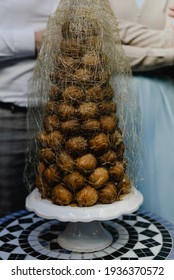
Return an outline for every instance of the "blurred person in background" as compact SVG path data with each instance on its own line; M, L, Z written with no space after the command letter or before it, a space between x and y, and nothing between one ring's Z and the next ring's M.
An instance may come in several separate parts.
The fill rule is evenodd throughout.
M55 11L58 5L59 0L29 0L0 0L0 215L1 217L12 212L25 208L25 200L27 192L23 182L23 173L25 165L25 158L27 138L26 124L27 102L28 97L27 94L27 84L34 68L38 51L41 45L43 33L49 16Z
M136 93L139 99L142 116L142 134L141 142L143 142L144 148L142 152L142 180L138 186L144 197L143 209L150 211L174 223L174 127L174 33L174 0L109 0L110 5L119 22L120 35L123 47L132 67Z

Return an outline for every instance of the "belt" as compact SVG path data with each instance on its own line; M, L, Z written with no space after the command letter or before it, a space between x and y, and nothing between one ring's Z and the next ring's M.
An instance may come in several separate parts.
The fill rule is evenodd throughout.
M22 112L26 113L27 112L27 108L25 107L21 107L14 104L10 102L0 102L0 109L10 110L12 113Z

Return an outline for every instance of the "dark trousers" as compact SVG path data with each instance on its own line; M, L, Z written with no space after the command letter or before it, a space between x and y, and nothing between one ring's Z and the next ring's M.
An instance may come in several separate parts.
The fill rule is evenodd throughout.
M25 165L26 147L27 140L26 119L26 112L21 110L15 111L5 108L0 108L0 217L4 216L18 210L25 208L25 199L28 193L23 181L23 174Z

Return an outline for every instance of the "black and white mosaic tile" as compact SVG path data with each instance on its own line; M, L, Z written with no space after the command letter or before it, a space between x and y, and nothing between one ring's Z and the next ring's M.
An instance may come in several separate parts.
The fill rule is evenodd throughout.
M5 260L60 260L74 259L87 260L91 259L104 260L109 260L116 259L125 260L152 259L156 260L169 259L174 259L174 226L159 217L143 211L138 211L132 214L120 216L119 218L109 221L103 222L103 226L113 235L113 241L111 245L103 250L92 253L77 253L61 248L57 242L57 236L66 228L66 223L60 222L56 220L46 220L37 216L33 213L24 210L12 214L4 218L0 219L0 259Z

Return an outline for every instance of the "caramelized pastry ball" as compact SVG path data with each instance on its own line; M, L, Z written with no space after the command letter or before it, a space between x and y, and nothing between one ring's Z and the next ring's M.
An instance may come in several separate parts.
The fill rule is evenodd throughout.
M111 168L110 167L109 173L112 177L113 178L117 180L119 180L121 176L122 177L124 174L124 166L123 162L121 162L117 161L115 165Z
M78 136L76 137L70 138L66 143L67 149L68 149L70 153L78 153L80 154L86 151L87 147L88 147L86 139L80 136Z
M106 84L108 82L109 78L109 72L105 70L101 70L99 71L93 72L92 79L96 82L100 82L102 84Z
M101 41L100 37L94 36L90 36L86 38L85 41L86 42L85 46L87 50L91 50L100 51L102 47L102 39Z
M115 147L116 146L118 146L121 142L122 144L123 139L121 134L119 130L117 130L112 134L110 135L110 139L111 145Z
M114 95L114 91L112 87L109 85L105 88L104 92L105 94L104 93L104 98L105 100L109 100L109 101L113 99Z
M123 158L124 153L125 149L125 145L122 141L116 148L116 154L118 159L122 160Z
M89 70L82 68L80 68L76 70L74 74L74 78L77 82L82 83L90 82L91 78L91 72Z
M70 71L75 69L78 65L79 64L78 59L72 58L74 57L65 56L57 55L59 56L55 56L55 65L61 68L62 69Z
M73 171L75 172L72 172L65 176L63 180L65 184L66 185L70 187L73 191L75 191L81 188L84 184L85 180L84 176L77 171Z
M74 17L67 21L62 25L62 33L63 37L78 38L87 38L90 36L94 36L99 35L100 31L97 20L91 18L91 15L89 10L79 9L79 7L77 11L77 9L73 11L72 12L72 16ZM74 19L75 17L75 21L74 23Z
M109 204L115 202L117 199L117 194L118 192L116 187L114 183L110 182L108 182L105 187L100 190L99 193L99 201L103 204Z
M67 205L71 204L71 203L73 199L72 193L61 184L59 184L55 186L52 191L52 202L55 204L63 206L67 206Z
M109 175L108 171L104 168L102 167L98 167L98 169L97 167L89 177L89 180L92 185L96 188L99 188L103 186L107 183L109 179Z
M53 84L58 85L61 87L66 84L68 84L72 74L68 71L62 70L58 70L60 71L54 70L56 71L52 71L50 75L50 80Z
M43 181L41 177L37 175L35 180L35 184L39 191L41 195L41 196L43 199L48 198L48 199L51 198L51 191L52 193L51 187L44 182Z
M101 63L99 54L98 54L94 52L88 52L90 53L86 53L82 58L82 64L86 67L98 67L100 64Z
M52 114L53 113L57 113L58 109L58 102L54 101L48 101L46 105L46 108L48 112Z
M87 172L92 171L96 168L97 162L96 158L91 154L87 154L85 155L80 157L76 159L76 163L78 167L79 168L84 171Z
M49 133L49 132L53 132L53 131L58 129L60 126L60 122L58 116L54 114L50 115L49 115L44 118L44 126L45 130Z
M121 194L128 194L130 192L131 186L131 182L129 178L125 173L124 176L121 182L119 182L118 187L120 191L121 189Z
M104 96L104 92L102 88L98 85L93 85L95 86L92 86L89 88L85 90L86 95L86 99L92 102L98 102L102 101Z
M39 175L37 175L35 179L35 184L37 188L38 188L41 193L45 192L44 191L44 187L42 177Z
M97 104L93 102L86 102L82 104L79 107L77 112L78 112L79 117L81 117L83 119L95 118L96 117L98 113Z
M59 103L58 110L59 117L65 120L67 120L73 118L75 115L75 109L72 105L65 103L61 103L60 105Z
M47 134L44 132L40 132L38 135L37 139L38 139L39 144L43 147L47 147L48 145L49 139L48 138L48 134Z
M50 165L47 169L46 168L43 174L43 178L47 181L48 184L52 184L58 182L60 179L60 174L58 170L57 171L57 166L54 164Z
M79 206L92 206L96 204L98 200L98 194L96 190L92 187L88 185L86 186L78 192L77 191L76 197L77 203L78 201Z
M47 164L51 164L54 160L55 156L54 152L51 150L53 149L47 148L40 150L39 153L40 158L43 162Z
M95 152L100 152L107 149L109 146L109 140L107 135L103 133L99 133L101 134L97 134L96 136L89 140L89 144L91 149Z
M45 169L45 166L43 162L39 162L37 168L38 174L41 175L42 175Z
M111 133L116 129L117 125L117 120L115 116L104 116L100 118L100 120L101 130L106 133Z
M89 119L85 121L84 122L82 125L82 129L87 133L92 133L99 132L100 130L100 122L98 120L94 119Z
M61 100L61 95L62 91L60 90L61 89L56 86L57 85L52 85L49 91L49 97L51 101L57 101Z
M99 113L102 115L107 115L112 113L116 113L117 106L116 105L114 102L101 102L98 106Z
M59 155L56 158L56 163L65 173L68 172L72 170L74 166L74 162L71 156L65 151L61 151Z
M77 57L80 55L81 51L82 42L81 44L80 41L76 39L66 38L67 39L63 39L60 44L60 47L62 54L66 56Z
M80 125L80 124L77 120L73 119L71 120L69 120L61 123L61 128L62 132L69 135L74 134L79 131Z
M100 34L100 28L97 20L92 18L91 16L91 12L88 10L84 10L84 7L80 12L80 9L77 16L78 24L72 24L72 26L71 30L74 30L78 35L79 36L80 34L80 37L87 38L87 37L95 35L95 36Z
M97 159L99 160L99 161L101 165L108 165L116 163L117 157L115 152L111 150L109 150Z
M83 91L80 87L76 86L70 86L66 88L63 93L63 97L65 101L78 102L82 101L83 100L85 96Z
M53 132L49 134L49 147L56 149L59 149L63 143L64 138L63 137L63 136L60 131L53 131Z

